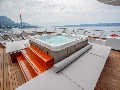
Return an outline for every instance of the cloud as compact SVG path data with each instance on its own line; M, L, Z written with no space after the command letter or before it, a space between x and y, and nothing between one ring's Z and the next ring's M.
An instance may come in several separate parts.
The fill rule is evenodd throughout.
M106 22L108 21L119 22L118 20L120 20L120 11L119 13L120 8L119 6L115 7L117 6L106 5L96 0L28 0L30 1L26 0L4 0L0 1L0 15L2 15L6 16L10 18L16 22L20 22L19 17L20 12L22 15L23 21L27 22L31 24L38 25L55 25L72 24L91 23Z

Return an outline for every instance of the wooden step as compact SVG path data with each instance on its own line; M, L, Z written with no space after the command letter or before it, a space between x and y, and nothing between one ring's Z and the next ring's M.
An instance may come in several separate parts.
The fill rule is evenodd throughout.
M31 50L35 53L41 58L42 58L43 62L44 60L43 64L44 62L47 67L47 69L51 68L54 64L54 60L53 57L52 57L49 55L48 55L36 47L31 44L29 46Z
M18 56L16 57L22 71L26 81L28 81L33 78L37 76L38 75L29 63L24 57L25 56Z
M36 72L38 74L39 74L45 71L46 69L41 61L42 61L40 57L39 59L39 56L38 56L28 48L23 49L25 50L21 50L21 52L24 56L26 59L30 64Z

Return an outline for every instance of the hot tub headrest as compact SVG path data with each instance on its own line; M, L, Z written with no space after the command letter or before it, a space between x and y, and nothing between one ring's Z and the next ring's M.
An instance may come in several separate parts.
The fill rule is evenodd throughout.
M68 57L64 59L56 64L54 64L53 68L55 72L59 72L61 70L66 67L74 61L79 57L85 53L87 51L92 48L92 44L90 44L86 46L75 53Z

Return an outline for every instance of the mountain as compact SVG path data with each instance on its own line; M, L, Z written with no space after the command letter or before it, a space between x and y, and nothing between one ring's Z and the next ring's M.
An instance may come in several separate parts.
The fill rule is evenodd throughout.
M25 22L22 22L22 26L21 27L21 23L16 23L10 19L5 16L0 16L0 28L36 28L36 26L33 26Z
M99 23L97 24L80 24L80 26L120 26L120 23Z
M70 25L58 26L52 26L55 27L86 27L99 26L120 26L120 23L99 23L97 24L86 24L74 25Z
M0 28L10 28L19 26L20 25L16 23L10 19L5 16L0 16Z

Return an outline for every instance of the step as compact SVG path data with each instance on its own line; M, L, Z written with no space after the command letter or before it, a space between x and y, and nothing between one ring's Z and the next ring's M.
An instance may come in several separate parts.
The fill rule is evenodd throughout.
M47 69L51 68L54 64L54 60L53 57L52 57L49 55L48 55L36 47L30 44L29 46L31 50L35 53L41 58L42 58L47 67Z
M29 63L25 58L24 56L18 56L16 57L22 71L26 81L28 81L33 78L37 76L38 75Z
M45 66L40 62L42 61L41 58L40 58L33 52L28 48L23 49L25 50L21 50L21 52L24 56L26 59L30 64L36 72L38 74L39 74L45 71L47 69L43 67Z

